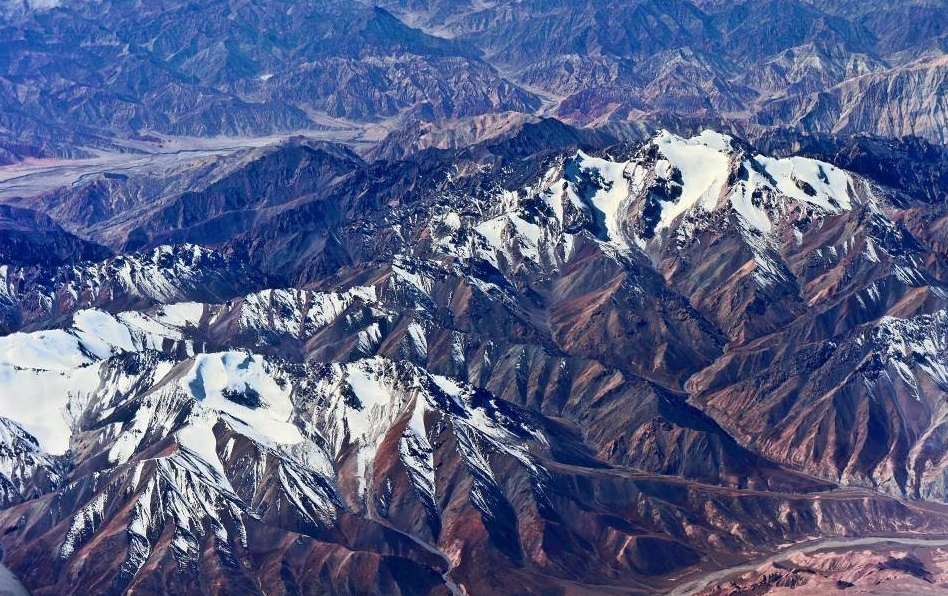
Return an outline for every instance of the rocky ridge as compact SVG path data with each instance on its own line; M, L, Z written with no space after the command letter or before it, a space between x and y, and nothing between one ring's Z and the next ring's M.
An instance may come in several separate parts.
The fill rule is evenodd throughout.
M605 583L617 590L654 592L712 562L707 553L728 551L749 559L780 544L824 536L876 533L945 534L942 412L946 386L944 254L903 222L927 202L812 157L771 158L735 138L708 131L686 139L664 131L639 144L578 150L528 144L518 135L474 148L435 150L402 162L368 163L338 148L297 142L248 153L200 175L205 183L185 191L170 180L147 206L123 200L143 184L135 177L58 192L55 211L64 234L96 233L120 255L52 266L11 262L4 271L10 333L0 339L2 399L2 540L6 563L33 593L295 593L316 587L338 593L476 593L482 590L595 593ZM107 217L88 219L83 200L114 206ZM203 237L207 246L164 243Z

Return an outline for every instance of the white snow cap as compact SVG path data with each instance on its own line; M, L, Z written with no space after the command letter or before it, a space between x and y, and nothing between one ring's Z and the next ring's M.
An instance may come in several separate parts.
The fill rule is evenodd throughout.
M657 160L633 158L625 163L592 157L580 151L574 156L578 167L585 172L595 171L603 180L603 190L598 190L590 199L594 207L604 215L604 223L611 242L620 246L625 244L620 228L623 202L643 192L657 180L662 180L681 190L674 198L659 201L660 212L655 231L670 228L677 219L696 210L710 212L726 207L732 209L746 228L766 233L774 227L773 215L753 197L764 193L802 203L828 214L838 213L852 208L853 182L850 174L830 164L809 158L795 157L777 159L754 153L740 153L740 146L731 136L707 130L688 139L664 130L656 134L649 143L657 154ZM730 174L737 167L743 167L743 177L735 180ZM578 201L575 191L568 194L574 202Z

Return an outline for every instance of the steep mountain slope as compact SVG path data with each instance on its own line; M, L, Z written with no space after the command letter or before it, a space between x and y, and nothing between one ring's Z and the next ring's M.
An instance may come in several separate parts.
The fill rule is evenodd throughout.
M44 267L33 264L19 265L15 262L0 267L0 304L4 332L34 325L46 325L79 309L97 306L113 310L186 300L219 300L231 298L244 292L266 286L266 277L255 270L244 259L223 254L194 245L161 246L149 251L121 255L100 261L88 261L54 267Z
M269 594L658 593L704 570L754 558L781 545L826 536L946 534L944 409L948 281L937 229L920 232L919 209L944 216L943 205L917 190L928 177L874 167L894 151L871 144L822 151L857 163L868 178L815 158L769 157L733 137L708 131L686 139L663 130L641 143L596 149L597 136L538 134L557 125L540 122L465 149L428 149L399 161L366 162L343 148L297 140L197 165L157 184L146 175L91 179L49 195L22 199L17 209L45 204L62 229L107 240L118 255L65 263L24 263L4 268L8 334L0 338L0 537L7 565L34 594L91 593Z
M314 585L349 593L443 593L455 586L509 588L511 564L531 592L542 593L561 580L599 583L604 575L617 583L659 576L698 561L697 553L723 541L736 549L821 531L823 527L942 529L944 521L878 496L863 516L852 516L846 495L821 503L805 496L732 491L694 484L678 498L680 480L602 467L559 425L462 383L428 373L409 363L374 357L334 365L294 364L241 351L194 353L196 331L210 316L206 306L165 306L152 317L132 312L113 317L96 310L78 313L70 330L9 336L20 348L6 353L35 355L5 362L5 386L37 406L35 420L23 420L45 453L67 453L74 466L49 494L3 511L7 562L35 593L140 590L172 590L184 593L258 593L258 584L289 592L292 585ZM613 497L591 501L574 483L591 483ZM68 393L54 389L68 366L75 366ZM752 522L741 513L751 504L769 516ZM65 396L67 404L42 403L40 395ZM341 569L333 564L344 553L357 558ZM708 497L717 508L694 517ZM799 517L769 517L788 507ZM753 525L735 538L733 523ZM42 355L55 345L57 363ZM589 541L601 555L588 560ZM687 523L676 510L689 511ZM256 560L259 572L245 566Z
M26 265L55 266L73 262L93 260L107 256L110 252L103 247L69 234L45 214L27 209L6 205L0 205L0 261L9 265Z

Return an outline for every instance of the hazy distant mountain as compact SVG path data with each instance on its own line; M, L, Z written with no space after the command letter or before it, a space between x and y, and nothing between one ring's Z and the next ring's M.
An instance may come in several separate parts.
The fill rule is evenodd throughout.
M165 0L158 2L67 2L57 8L9 14L0 32L0 47L5 48L0 81L3 99L1 125L7 135L23 141L44 142L61 133L76 144L95 142L95 137L153 132L183 135L250 135L317 127L311 113L365 121L395 116L407 111L428 117L458 117L500 110L532 111L540 104L534 96L504 81L468 47L409 28L386 11L351 2L185 2Z
M673 124L680 116L707 123L731 122L750 138L775 127L844 134L866 132L896 137L912 134L939 142L946 141L945 86L946 12L941 1L808 3L803 1L696 2L656 0L620 0L616 2L383 2L381 8L357 2L213 1L74 0L57 3L7 3L0 29L0 136L22 153L52 147L59 152L112 144L112 139L159 133L171 135L255 135L320 128L333 118L356 123L439 121L510 111L533 114L541 110L582 126L645 120Z

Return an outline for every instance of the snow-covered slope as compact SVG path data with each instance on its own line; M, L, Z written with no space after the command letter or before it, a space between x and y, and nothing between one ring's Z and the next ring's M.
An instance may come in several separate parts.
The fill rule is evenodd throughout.
M40 446L48 453L60 455L68 450L74 422L100 383L101 364L111 356L127 352L161 348L165 340L178 341L182 334L172 327L166 327L157 321L133 312L117 317L98 310L86 310L76 313L70 328L26 333L15 333L0 339L0 381L4 397L0 402L0 415L8 415L38 439Z
M627 159L591 156L581 150L550 169L535 185L499 194L481 217L471 221L452 211L436 215L438 245L446 252L461 256L482 258L501 268L524 260L553 269L569 259L578 234L590 234L612 249L628 252L633 245L653 254L667 247L683 246L707 232L720 232L730 227L738 234L757 260L755 277L762 285L786 279L777 255L786 235L798 239L815 223L873 201L868 183L825 162L797 157L777 159L758 154L732 137L709 131L685 139L663 130Z

